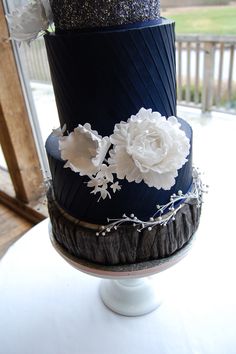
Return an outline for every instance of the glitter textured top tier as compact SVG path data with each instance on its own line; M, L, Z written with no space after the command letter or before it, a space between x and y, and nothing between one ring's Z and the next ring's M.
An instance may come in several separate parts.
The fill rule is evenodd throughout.
M150 20L155 20L160 18L160 0L51 0L51 5L54 17L55 26L56 30L71 30L87 28L115 26Z

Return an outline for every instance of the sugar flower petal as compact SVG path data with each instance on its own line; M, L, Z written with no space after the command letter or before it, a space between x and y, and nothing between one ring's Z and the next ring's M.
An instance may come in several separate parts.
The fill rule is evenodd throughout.
M61 151L61 156L63 160L67 160L65 167L71 168L74 172L78 172L82 175L88 175L90 176L96 174L99 170L103 162L108 150L110 146L110 141L108 137L102 138L96 131L92 130L90 125L87 122L84 126L80 125L72 132L67 136L60 137L59 142L59 147Z

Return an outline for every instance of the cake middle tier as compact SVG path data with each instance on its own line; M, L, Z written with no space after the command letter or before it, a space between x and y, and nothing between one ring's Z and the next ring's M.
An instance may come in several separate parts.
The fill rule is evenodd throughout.
M118 26L114 28L86 31L51 34L44 35L61 127L65 124L69 133L80 124L88 123L103 136L111 134L115 124L138 112L141 107L150 108L167 117L176 114L176 89L175 66L174 22L164 19L130 25Z

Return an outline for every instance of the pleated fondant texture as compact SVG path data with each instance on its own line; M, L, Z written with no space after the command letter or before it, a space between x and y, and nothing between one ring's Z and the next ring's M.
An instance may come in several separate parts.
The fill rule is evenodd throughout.
M163 18L158 25L150 26L145 26L137 28L119 29L107 31L60 34L45 34L45 40L61 126L66 125L68 131L72 131L79 123L83 124L87 122L102 135L110 135L114 129L114 124L127 119L133 114L137 113L141 107L150 108L168 117L176 114L175 50L174 41L174 23Z
M174 220L168 223L167 226L156 226L150 232L147 228L138 233L137 229L131 225L120 226L117 230L113 230L105 236L96 236L95 231L81 226L78 220L72 218L60 208L54 200L51 188L48 192L48 202L50 218L51 218L53 236L64 249L72 255L80 259L84 259L91 262L107 265L114 265L129 264L165 258L173 254L187 243L198 227L201 209L197 207L197 202L193 200L184 204L184 205L177 213Z

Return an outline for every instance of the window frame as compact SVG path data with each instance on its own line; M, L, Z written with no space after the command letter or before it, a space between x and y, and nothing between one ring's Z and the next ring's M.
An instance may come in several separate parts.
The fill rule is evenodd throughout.
M45 194L42 169L41 167L45 167L45 151L42 152L42 143L40 139L37 119L32 119L34 107L27 99L27 86L23 79L22 70L20 63L16 46L8 39L9 35L7 23L5 18L4 5L2 1L0 3L0 31L1 35L0 42L0 142L2 149L8 168L8 173L0 169L0 202L8 205L22 214L27 214L29 218L41 220L45 217L46 209L42 204L42 199ZM8 179L11 179L13 188L9 188Z

